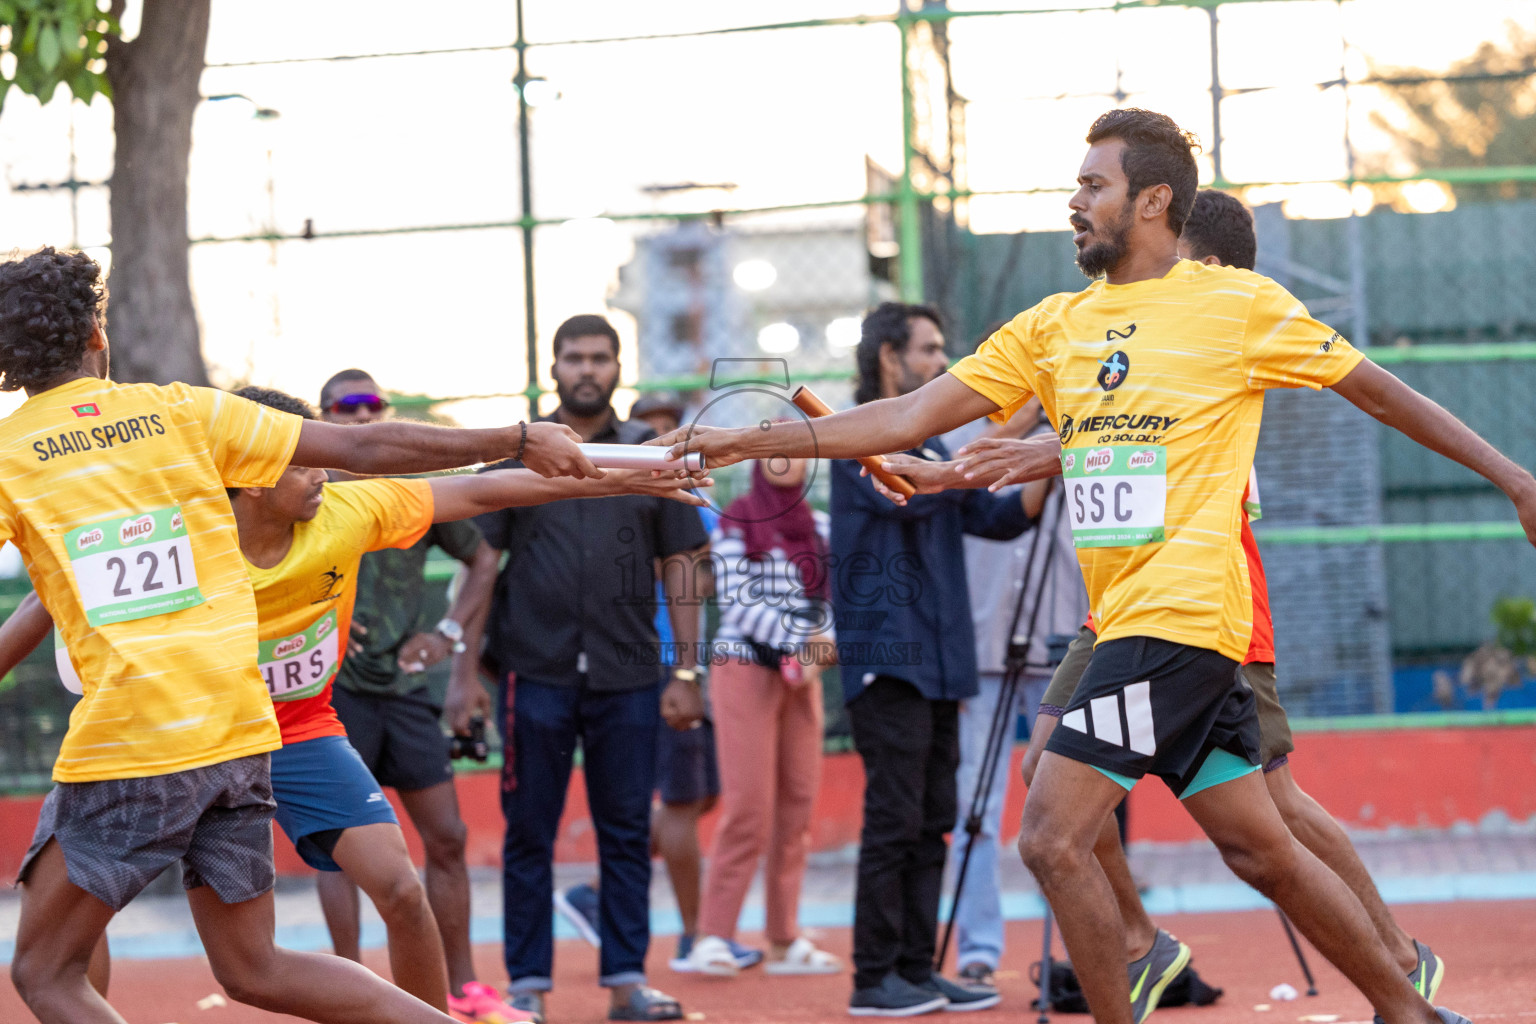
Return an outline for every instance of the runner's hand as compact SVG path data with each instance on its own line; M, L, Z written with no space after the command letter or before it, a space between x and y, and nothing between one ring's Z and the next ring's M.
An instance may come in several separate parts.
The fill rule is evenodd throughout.
M1526 534L1528 541L1536 547L1536 491L1529 497L1525 497L1515 502L1519 520Z
M407 674L418 674L441 662L452 653L452 642L437 632L425 633L416 633L401 645L398 663L401 670Z
M989 481L988 489L994 492L1007 485L1030 482L1059 475L1061 471L1060 457L1061 447L1059 439L1052 435L1042 435L1024 440L1001 438L982 438L969 443L960 449L960 471L968 480Z
M695 489L712 487L715 481L705 473L688 473L682 470L629 469L607 471L606 482L614 484L617 493L658 496L690 505L704 507L710 503Z
M602 479L604 472L593 465L579 447L580 436L567 426L551 422L528 423L526 443L523 447L523 466L547 478L566 476L580 478Z
M881 457L882 468L905 478L914 486L918 494L933 494L964 483L956 461L933 461L901 453ZM861 476L870 476L876 491L899 506L906 506L907 497L887 487L867 469L861 467Z
M705 458L705 469L712 470L743 461L743 457L733 450L741 438L743 431L733 428L712 427L698 424L688 424L659 437L643 443L670 447L670 458L680 459L690 452L702 453Z

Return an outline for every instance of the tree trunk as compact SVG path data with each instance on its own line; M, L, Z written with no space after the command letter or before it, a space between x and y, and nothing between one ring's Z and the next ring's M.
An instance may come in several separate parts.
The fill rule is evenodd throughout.
M109 319L114 380L208 384L190 286L187 199L192 120L199 101L209 25L210 0L144 0L140 33L130 42L110 41L106 73L113 89L115 157L110 198L112 254ZM120 14L121 0L113 8Z

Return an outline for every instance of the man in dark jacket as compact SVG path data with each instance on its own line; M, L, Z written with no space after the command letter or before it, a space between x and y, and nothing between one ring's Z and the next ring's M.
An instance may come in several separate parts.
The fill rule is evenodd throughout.
M947 834L956 819L959 701L978 694L977 665L962 541L964 533L1000 540L1016 537L1031 526L1019 488L993 494L976 489L915 496L899 507L878 494L853 460L833 463L831 501L832 597L838 624L839 665L855 743L867 777L857 883L853 958L856 970L850 1014L865 1016L907 1016L944 1008L981 1009L999 1002L994 987L953 983L932 971ZM939 315L932 307L884 302L864 320L858 352L858 403L910 393L944 372L948 365ZM918 454L947 460L942 442L932 437Z

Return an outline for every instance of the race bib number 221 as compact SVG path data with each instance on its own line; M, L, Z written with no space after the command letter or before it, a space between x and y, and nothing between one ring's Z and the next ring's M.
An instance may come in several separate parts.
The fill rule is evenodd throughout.
M199 588L191 543L180 507L171 507L94 523L69 531L65 536L66 550L89 624L94 627L178 611L206 601Z

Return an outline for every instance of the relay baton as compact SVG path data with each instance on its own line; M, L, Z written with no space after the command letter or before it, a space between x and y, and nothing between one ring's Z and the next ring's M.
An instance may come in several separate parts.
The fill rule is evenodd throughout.
M680 460L672 460L669 455L669 449L658 446L647 446L620 444L585 443L578 445L583 453L595 467L602 469L636 469L701 471L706 467L703 453L689 452Z
M916 494L916 488L906 479L883 468L881 457L864 457L856 460L887 488L909 498ZM792 403L808 416L812 418L818 418L832 414L833 410L807 387L802 385L795 390L791 396Z

